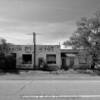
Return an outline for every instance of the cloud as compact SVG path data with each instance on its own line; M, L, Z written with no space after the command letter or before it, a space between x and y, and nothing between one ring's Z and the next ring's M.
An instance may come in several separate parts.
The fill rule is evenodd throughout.
M45 44L46 43L50 43L55 44L53 43L58 43L61 41L63 41L69 38L76 28L75 22L81 17L84 16L89 16L93 13L98 9L100 8L99 3L100 5L100 0L73 0L75 1L71 0L4 0L0 2L0 36L5 38L9 41L7 42L12 42L18 44L23 44L32 43L32 35L28 35L28 33L36 32L37 34L37 43L41 43Z
M49 43L53 44L54 43L59 43L59 42L68 38L69 38L74 31L76 27L75 26L74 21L67 21L69 22L55 23L46 23L48 22L43 23L39 22L41 23L37 22L36 24L36 22L32 24L19 23L18 25L18 23L13 25L14 26L9 25L11 26L2 27L2 29L0 31L0 36L6 38L8 41L9 42L17 43L22 44L32 43L32 35L28 35L29 33L36 32L37 36L37 43L40 43L38 44L43 43L41 44Z
M9 19L13 19L25 22L36 22L34 21L39 22L64 22L66 21L80 18L82 16L87 16L95 12L95 10L100 9L99 3L100 5L100 0L73 0L75 1L71 0L4 0L0 2L0 16L5 17Z

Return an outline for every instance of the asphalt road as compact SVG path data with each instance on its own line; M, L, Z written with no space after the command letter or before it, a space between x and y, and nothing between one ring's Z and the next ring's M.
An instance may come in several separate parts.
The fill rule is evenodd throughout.
M100 81L98 80L67 80L0 80L0 100L100 100Z

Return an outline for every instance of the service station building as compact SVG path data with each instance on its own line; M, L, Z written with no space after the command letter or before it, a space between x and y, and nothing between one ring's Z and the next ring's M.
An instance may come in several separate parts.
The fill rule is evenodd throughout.
M36 61L35 59L36 66L42 67L41 66L41 64L44 62L48 64L48 65L55 66L55 65L60 67L61 65L61 61L60 46L58 45L37 45L36 48L35 57ZM16 64L17 68L24 68L33 69L34 65L34 46L32 45L11 45L8 50L9 52L9 53L13 54L16 58Z
M9 53L13 54L16 58L16 66L17 68L28 69L34 69L34 60L37 67L38 66L39 69L43 63L43 62L50 66L58 66L60 68L66 67L70 66L68 67L74 67L72 66L76 67L81 65L85 65L89 64L89 58L85 56L84 55L84 50L81 54L81 56L79 52L79 51L71 49L62 49L61 50L60 45L36 45L35 60L34 59L34 46L32 45L10 45L8 49L8 53Z

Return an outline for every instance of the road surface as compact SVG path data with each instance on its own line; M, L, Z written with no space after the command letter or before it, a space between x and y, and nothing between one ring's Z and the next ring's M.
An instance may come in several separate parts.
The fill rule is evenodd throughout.
M100 81L98 80L67 80L0 80L0 100L100 100Z

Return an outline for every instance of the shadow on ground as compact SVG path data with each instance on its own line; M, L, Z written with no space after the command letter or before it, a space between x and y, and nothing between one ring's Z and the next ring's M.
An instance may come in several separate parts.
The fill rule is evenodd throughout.
M4 75L8 73L11 74L20 74L20 71L18 70L0 70L0 75Z

